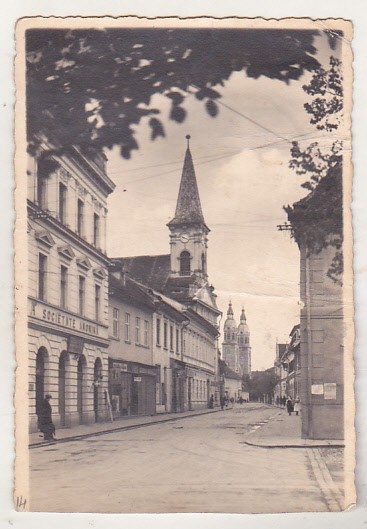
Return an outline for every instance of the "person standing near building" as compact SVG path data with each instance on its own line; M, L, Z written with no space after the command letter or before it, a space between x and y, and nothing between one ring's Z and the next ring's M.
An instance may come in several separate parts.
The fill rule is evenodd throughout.
M55 440L54 436L55 432L55 427L52 421L52 408L49 401L52 399L52 396L48 394L45 397L43 402L39 419L39 424L40 430L44 435L44 440Z
M293 403L291 397L289 396L286 402L287 411L289 415L289 417L294 410L293 405Z
M294 410L297 416L299 415L300 409L300 400L298 396L297 396L294 403Z

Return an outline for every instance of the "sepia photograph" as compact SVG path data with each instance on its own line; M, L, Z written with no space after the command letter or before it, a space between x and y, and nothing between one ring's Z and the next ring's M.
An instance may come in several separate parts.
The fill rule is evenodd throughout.
M14 506L18 511L72 513L280 513L345 511L355 506L352 226L351 221L352 171L351 158L352 24L344 20L212 18L30 18L19 19L16 31L16 225L15 229L16 341L16 448Z

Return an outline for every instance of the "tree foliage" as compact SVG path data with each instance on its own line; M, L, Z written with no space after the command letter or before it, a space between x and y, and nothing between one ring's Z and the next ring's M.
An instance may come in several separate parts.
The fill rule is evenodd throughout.
M28 30L26 36L27 64L27 128L29 149L36 151L41 137L47 138L52 144L64 147L70 145L104 147L111 148L118 144L122 156L128 158L138 146L134 130L143 118L147 118L153 140L166 134L160 115L160 110L153 100L153 95L160 94L170 101L170 119L182 124L186 116L183 104L188 93L192 91L211 117L215 117L219 111L216 100L222 96L214 87L223 86L234 71L243 71L246 75L255 79L264 76L288 83L299 78L306 71L314 71L319 68L314 45L315 31L287 30L164 29L121 29L73 30L38 29Z
M297 141L292 143L291 156L289 167L295 171L297 175L308 177L301 185L310 191L309 195L292 206L284 207L292 228L292 235L298 244L306 244L309 252L319 253L328 246L336 247L336 251L327 274L335 283L342 284L343 263L342 246L343 241L342 174L342 156L343 144L341 140L335 140L328 151L320 147L317 141L302 149ZM303 86L304 91L313 97L312 101L304 104L306 112L312 115L310 122L315 125L318 129L330 132L338 128L342 121L343 115L343 91L342 86L343 80L341 62L337 59L331 56L329 71L320 67L315 71L309 84Z
M264 395L269 395L271 398L273 395L274 389L278 381L273 369L270 369L265 371L256 371L252 373L250 378L248 375L244 376L244 384L249 392L250 398L251 400L255 400L262 399Z

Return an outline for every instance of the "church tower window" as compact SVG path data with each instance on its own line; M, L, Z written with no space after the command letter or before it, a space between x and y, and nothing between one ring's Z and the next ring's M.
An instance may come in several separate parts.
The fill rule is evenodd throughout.
M205 274L206 272L206 261L204 253L202 253L201 258L201 268L203 273Z
M190 275L191 271L190 263L191 257L189 252L187 251L182 251L180 255L180 275L183 276Z

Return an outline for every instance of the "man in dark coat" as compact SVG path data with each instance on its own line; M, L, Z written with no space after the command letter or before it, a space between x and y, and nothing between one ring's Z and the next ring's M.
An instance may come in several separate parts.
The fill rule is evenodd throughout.
M293 404L291 397L288 397L287 401L286 402L287 409L289 416L294 411Z
M44 440L54 440L55 427L52 421L52 409L49 401L53 397L50 395L46 395L43 402L40 414L39 420L39 424L40 430L44 435Z

